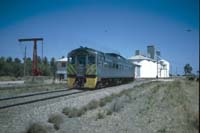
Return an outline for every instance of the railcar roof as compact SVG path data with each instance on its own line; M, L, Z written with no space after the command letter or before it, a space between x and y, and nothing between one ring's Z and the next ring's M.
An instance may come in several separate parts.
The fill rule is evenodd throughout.
M124 57L118 54L114 53L105 53L108 55L113 57L117 57L115 58L119 57L123 59L126 59Z
M68 55L74 54L79 52L82 51L86 52L87 53L94 53L99 52L97 53L102 53L102 52L95 50L91 48L84 47L80 47L80 48L75 49L70 52L69 53Z
M91 48L85 47L82 47L75 49L70 52L69 51L69 55L73 54L80 51L84 51L88 53L95 53L95 52L99 54L108 55L108 56L117 57L115 58L119 57L126 60L124 57L118 54L114 53L105 53Z

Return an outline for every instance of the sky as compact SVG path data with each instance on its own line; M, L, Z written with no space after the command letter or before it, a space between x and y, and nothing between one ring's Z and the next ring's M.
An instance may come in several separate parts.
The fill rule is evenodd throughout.
M43 47L43 55L49 58L54 57L57 59L67 55L67 53L76 48L83 46L99 50L103 52L113 52L118 53L127 58L131 57L135 54L135 50L141 50L145 55L147 50L147 45L154 45L157 49L161 51L161 57L170 62L171 73L176 74L183 74L184 71L183 66L188 63L193 67L193 74L199 69L199 0L0 0L0 56L18 58L23 59L25 46L27 47L27 56L32 57L33 42L27 42L19 43L17 39L24 38L31 38L40 37L44 38ZM41 42L38 42L38 55L42 56Z

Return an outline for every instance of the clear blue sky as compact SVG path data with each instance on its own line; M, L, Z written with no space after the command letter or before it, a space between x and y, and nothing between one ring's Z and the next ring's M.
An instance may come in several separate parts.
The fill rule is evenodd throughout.
M162 57L170 62L172 66L172 72L175 73L177 68L178 73L182 75L184 66L187 62L192 65L194 74L199 68L199 0L0 0L0 56L23 58L24 46L27 45L27 55L32 58L32 42L20 44L17 39L21 38L44 37L44 56L46 56L50 59L52 57L59 58L62 56L66 56L69 51L80 46L85 46L106 52L117 52L127 58L133 55L135 50L139 49L146 53L146 45L155 45L161 52ZM38 55L41 55L41 45L38 43ZM192 31L187 31L189 29Z

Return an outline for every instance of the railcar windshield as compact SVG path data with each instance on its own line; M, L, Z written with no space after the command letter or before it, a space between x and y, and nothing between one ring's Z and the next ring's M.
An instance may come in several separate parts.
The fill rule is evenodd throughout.
M77 63L83 65L87 64L86 63L86 56L77 56Z
M95 64L95 56L91 55L89 55L88 58L88 64Z

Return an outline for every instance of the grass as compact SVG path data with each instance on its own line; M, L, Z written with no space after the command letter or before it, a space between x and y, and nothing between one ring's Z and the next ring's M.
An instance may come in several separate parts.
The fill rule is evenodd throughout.
M19 79L13 76L0 76L0 81L11 81L20 80L20 77Z

